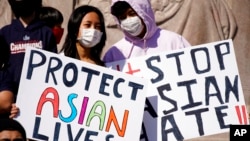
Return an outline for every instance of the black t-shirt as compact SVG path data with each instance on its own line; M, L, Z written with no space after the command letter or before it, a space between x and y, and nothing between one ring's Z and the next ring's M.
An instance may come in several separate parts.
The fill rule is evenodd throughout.
M0 71L7 67L7 64L9 59L10 53L10 49L7 44L3 37L4 36L0 36Z

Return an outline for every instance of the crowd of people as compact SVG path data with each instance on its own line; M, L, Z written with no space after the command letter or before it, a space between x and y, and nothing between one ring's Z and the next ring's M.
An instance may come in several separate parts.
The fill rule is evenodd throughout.
M0 118L8 121L2 121L9 124L8 125L0 123L0 141L2 131L18 128L18 134L16 138L23 140L27 139L24 131L20 124L12 119L17 116L21 109L15 103L17 97L18 89L20 82L21 72L24 59L25 47L30 46L55 53L62 54L66 56L97 65L105 67L105 63L121 60L153 53L157 53L191 46L185 38L173 32L159 28L155 22L154 13L148 0L112 0L111 8L111 12L124 35L122 39L110 47L108 51L104 54L104 58L101 58L101 54L105 45L106 40L113 37L107 37L105 29L104 17L102 13L97 7L89 5L82 5L73 10L68 21L67 28L67 34L65 40L61 40L64 30L62 27L63 20L63 14L55 8L51 7L46 7L42 5L42 0L8 0L15 17L15 18L10 24L5 26L0 29L0 71ZM58 50L59 42L63 42L62 50ZM12 139L7 137L7 139Z

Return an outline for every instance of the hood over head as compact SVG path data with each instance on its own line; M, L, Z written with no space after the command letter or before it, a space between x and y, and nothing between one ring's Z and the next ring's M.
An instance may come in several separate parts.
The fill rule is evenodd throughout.
M142 19L146 26L146 31L147 29L145 36L144 35L143 39L146 40L151 37L152 37L154 33L155 33L158 28L155 21L155 18L153 10L151 7L151 4L149 0L112 0L111 7L117 2L120 1L124 1L128 3L137 13ZM138 37L134 37L125 31L123 31L125 35L125 37L129 40L133 42L136 38L138 41ZM115 17L118 23L120 24L117 18Z

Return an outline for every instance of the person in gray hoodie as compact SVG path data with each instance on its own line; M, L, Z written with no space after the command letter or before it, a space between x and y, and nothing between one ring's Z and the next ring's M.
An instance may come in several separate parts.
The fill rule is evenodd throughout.
M151 4L149 0L112 0L111 9L111 13L115 18L119 26L124 34L124 38L123 38L110 47L104 54L103 61L106 63L108 63L116 61L144 55L158 53L171 50L178 49L191 46L189 42L182 36L174 32L162 29L156 25L154 13L151 7Z

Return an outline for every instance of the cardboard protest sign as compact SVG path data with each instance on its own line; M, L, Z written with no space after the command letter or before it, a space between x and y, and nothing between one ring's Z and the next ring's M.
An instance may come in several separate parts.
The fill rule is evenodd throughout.
M106 63L107 67L140 77L148 79L151 83L146 101L141 140L154 141L169 141L189 139L197 137L221 133L225 132L229 132L229 128L230 124L248 124L247 114L243 92L234 52L232 40L225 40L177 50L128 59L110 63Z
M74 141L81 140L118 141L139 140L147 90L147 86L148 82L141 78L137 78L130 75L103 67L86 63L82 61L70 58L60 55L33 48L27 48L24 62L19 90L17 100L17 104L20 108L20 116L16 119L24 125L28 137L37 140L46 140L61 141L65 140Z

